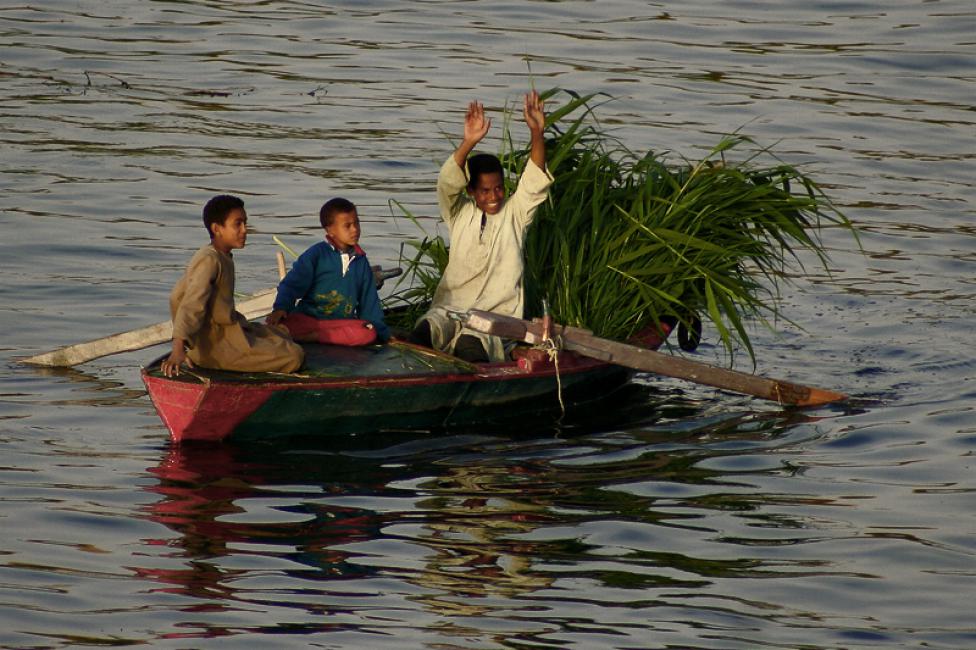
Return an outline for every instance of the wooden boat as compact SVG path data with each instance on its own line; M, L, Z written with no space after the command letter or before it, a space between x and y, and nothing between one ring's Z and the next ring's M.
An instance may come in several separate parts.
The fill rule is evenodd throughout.
M393 430L426 430L500 423L543 414L558 414L560 394L566 407L572 408L605 398L628 382L634 370L563 350L554 363L543 350L519 347L510 362L471 364L451 356L398 340L386 345L351 347L305 344L306 362L301 372L292 374L264 373L253 374L203 369L185 370L177 377L167 378L160 372L161 357L142 369L142 377L154 405L174 441L241 439L265 439L286 436L330 436Z

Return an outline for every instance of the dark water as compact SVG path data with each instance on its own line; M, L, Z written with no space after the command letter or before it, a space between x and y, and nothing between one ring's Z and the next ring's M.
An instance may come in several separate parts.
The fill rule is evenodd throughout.
M0 561L0 648L59 648L89 646L390 648L976 648L971 602L976 593L976 423L971 321L976 310L973 186L976 131L976 9L971 2L392 2L79 2L0 4ZM322 200L341 193L360 205L370 258L389 265L415 226L391 215L388 200L399 199L420 215L434 214L433 179L469 99L480 98L498 115L532 85L612 94L600 115L633 148L698 158L725 133L740 129L812 175L861 229L862 251L842 232L823 233L832 258L829 274L812 263L784 297L784 311L795 323L774 334L757 327L758 372L849 392L852 404L797 413L676 381L638 377L623 413L570 428L466 432L266 446L172 447L138 380L138 368L159 349L102 359L65 372L21 367L14 358L164 319L167 292L204 236L198 209L212 193L244 195L254 230L237 262L239 289L250 292L274 283L273 234L301 248L317 237L315 213ZM722 363L718 350L706 344L701 359Z

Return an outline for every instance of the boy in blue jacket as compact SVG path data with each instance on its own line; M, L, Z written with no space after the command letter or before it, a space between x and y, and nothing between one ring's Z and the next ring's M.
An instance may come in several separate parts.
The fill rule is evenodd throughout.
M358 246L361 230L356 205L343 198L333 198L324 204L320 211L320 221L325 232L325 241L313 245L302 254L279 284L273 310L266 320L269 325L284 324L296 341L348 345L366 345L377 341L386 342L391 336L385 323L373 273L364 251Z

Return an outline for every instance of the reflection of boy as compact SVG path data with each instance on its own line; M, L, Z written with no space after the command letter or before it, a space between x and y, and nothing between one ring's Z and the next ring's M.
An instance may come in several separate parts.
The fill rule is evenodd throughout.
M463 142L441 168L437 188L440 212L450 231L449 261L434 295L431 308L418 323L410 337L411 341L437 348L473 362L505 360L505 349L502 339L462 328L449 313L478 309L521 318L524 310L522 251L525 233L538 207L546 198L553 177L545 170L544 115L542 99L534 91L525 96L524 117L531 134L529 159L513 195L506 200L502 165L496 157L488 154L468 155L487 133L491 123L479 102L471 102L466 113Z
M178 375L181 364L247 372L293 372L299 368L304 358L304 351L283 333L256 323L250 323L234 307L235 270L231 250L245 247L247 230L247 217L242 199L228 195L217 195L207 203L203 211L203 220L212 242L196 252L182 277L173 288L170 297L170 306L173 322L172 353L161 363L161 370L167 376Z
M343 345L364 345L389 339L390 333L385 324L372 270L363 250L358 245L361 232L357 210L354 204L344 198L333 198L320 209L320 222L325 232L325 241L313 245L300 256L280 283L272 312L265 321L269 324L284 324L296 340Z

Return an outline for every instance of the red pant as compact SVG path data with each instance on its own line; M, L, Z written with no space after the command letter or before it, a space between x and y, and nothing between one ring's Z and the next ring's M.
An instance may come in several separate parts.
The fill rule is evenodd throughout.
M357 319L338 319L320 320L299 312L292 312L281 322L289 331L296 341L315 342L327 344L352 346L367 345L373 343L376 339L376 330L368 321Z

